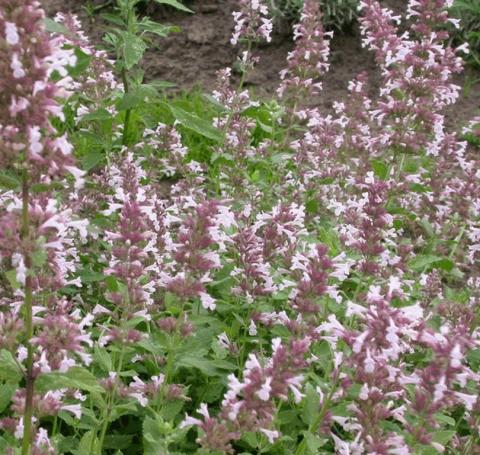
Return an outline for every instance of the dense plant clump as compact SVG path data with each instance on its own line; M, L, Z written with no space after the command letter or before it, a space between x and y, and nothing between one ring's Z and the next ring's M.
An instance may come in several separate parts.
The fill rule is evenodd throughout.
M480 313L480 173L479 169L480 119L448 129L443 109L455 103L460 91L451 78L462 71L462 47L448 47L449 0L410 0L406 24L376 0L360 1L361 43L373 52L383 79L378 93L370 97L367 73L358 74L349 84L349 98L335 102L328 116L311 104L312 96L321 95L323 77L328 77L331 33L325 31L318 1L306 0L294 31L294 47L288 57L275 98L267 102L254 101L242 85L246 73L259 62L254 43L271 40L272 20L267 0L240 0L233 16L233 44L243 46L238 59L244 74L238 86L232 84L230 67L219 71L216 87L210 95L171 100L161 95L162 83L145 83L139 65L151 34L165 36L171 29L136 15L137 0L118 0L117 15L107 16L114 26L105 38L117 60L91 45L76 17L65 13L47 21L37 0L0 0L0 452L10 455L191 454L474 454L480 452ZM188 11L177 0L158 1Z
M474 0L455 0L451 9L452 15L456 18L460 20L461 26L454 35L455 38L461 40L468 41L471 52L467 61L479 67L480 65L480 4Z

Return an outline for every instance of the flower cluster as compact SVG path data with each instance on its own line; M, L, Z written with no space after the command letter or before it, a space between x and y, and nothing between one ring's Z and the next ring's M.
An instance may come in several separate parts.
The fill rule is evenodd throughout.
M281 83L277 91L278 96L282 98L289 97L294 98L296 103L308 100L312 96L317 95L322 89L322 83L317 80L329 70L329 58L330 48L328 38L334 36L332 32L324 32L322 24L319 3L314 0L307 0L304 4L299 23L294 26L294 33L295 49L289 53L287 59L288 67L280 72Z
M66 68L75 64L74 51L62 49L60 40L49 37L44 27L44 13L37 1L27 0L16 2L6 0L0 3L0 86L1 90L0 129L0 161L2 168L18 176L18 181L9 192L1 194L0 224L3 228L0 237L0 257L2 269L14 271L9 284L2 292L2 318L8 327L18 332L3 336L2 347L15 364L13 374L24 378L24 386L19 388L10 407L12 415L1 420L1 426L11 431L17 439L23 439L23 448L27 448L33 443L34 453L54 453L45 430L39 426L39 419L46 415L56 415L61 408L80 416L80 405L63 402L70 397L62 391L52 391L43 395L34 393L34 385L42 374L53 372L66 372L75 365L90 365L91 357L86 351L92 344L91 336L88 332L91 321L90 315L83 317L67 298L57 293L66 286L81 287L80 281L72 276L79 260L75 242L78 237L77 232L85 239L87 222L75 219L65 198L34 190L39 187L67 186L65 175L72 174L76 181L74 193L82 186L84 172L76 167L72 153L73 148L66 136L57 133L50 120L53 116L63 120L63 112L58 100L67 95L72 83Z
M82 97L79 101L77 108L77 116L79 118L102 107L106 98L110 97L115 91L123 91L123 85L118 83L113 71L114 67L114 63L108 56L106 51L98 49L90 43L90 40L82 30L82 26L77 16L70 13L66 14L59 12L54 19L66 32L53 35L58 45L64 48L75 48L84 58L88 59L90 63L87 69L83 73L80 78L76 78L72 87L75 93L82 93ZM114 108L108 107L113 114Z
M212 280L211 273L221 266L219 252L225 251L225 242L229 240L223 232L223 228L228 228L235 222L227 207L221 205L218 201L211 200L198 203L191 201L192 212L183 220L171 215L166 226L182 221L174 238L169 240L166 248L172 260L165 264L164 270L160 273L160 283L163 288L186 301L194 297L199 297L204 308L211 310L215 309L215 299L209 295L205 286Z
M208 120L187 111L180 123L171 121L181 110L164 108L170 102L131 75L129 95L123 97L107 54L92 47L74 15L57 15L57 27L65 32L47 35L37 0L0 0L0 213L0 446L7 454L48 455L67 451L99 454L117 445L132 453L141 445L145 453L329 453L350 454L477 453L480 412L480 268L480 177L478 153L478 119L473 119L460 136L449 128L444 111L460 94L452 79L463 67L457 50L445 45L448 0L409 0L406 24L375 0L362 0L360 24L364 45L374 52L381 76L377 93L366 73L356 75L348 85L348 98L334 103L328 116L308 101L321 90L320 78L329 70L329 35L323 31L318 1L306 0L275 101L256 103L244 87L231 88L231 69L219 70ZM271 37L271 24L265 4L258 0L241 0L232 42L248 41L242 63L253 63L251 42ZM137 18L130 3L129 30L109 35L134 54L142 31L153 28L152 21ZM88 177L74 165L74 151L89 170ZM74 55L91 66L80 77ZM118 135L123 125L130 124L128 141ZM87 94L62 100L70 89ZM136 99L135 86L149 97ZM79 117L97 111L88 121Z
M272 339L272 356L265 365L261 365L258 359L254 354L250 354L243 373L243 381L239 381L234 375L229 375L229 388L223 399L219 416L215 418L210 417L207 407L203 404L198 412L203 415L203 420L187 416L183 422L182 426L197 425L204 434L197 440L201 445L211 450L220 450L226 453L234 453L230 441L237 439L246 431L261 431L271 443L280 436L278 431L271 429L275 414L274 399L287 400L290 392L294 395L294 402L300 402L302 395L299 389L303 381L303 376L297 372L306 367L305 355L310 345L309 338L301 340L293 340L287 345L283 345L280 339Z
M268 15L268 9L263 0L240 0L239 3L240 11L232 12L235 22L234 31L230 42L235 45L241 40L245 40L254 41L262 39L271 42L272 22Z
M110 245L109 261L104 273L118 280L118 290L109 291L105 297L114 305L116 314L120 321L127 321L136 316L143 316L149 318L149 308L153 303L153 294L156 288L154 279L158 274L158 265L156 259L158 255L158 236L162 231L157 216L157 202L154 194L148 194L149 187L140 185L141 180L146 174L130 152L121 162L119 166L113 164L109 171L108 178L109 185L115 192L108 202L108 207L103 213L107 215L118 212L119 219L116 232L107 231L105 236ZM109 340L121 341L122 324L120 322L105 338ZM126 339L136 339L131 329L127 329Z

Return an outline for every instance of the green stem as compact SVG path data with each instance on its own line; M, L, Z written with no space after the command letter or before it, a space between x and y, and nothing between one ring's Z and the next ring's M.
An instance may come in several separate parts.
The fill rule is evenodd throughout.
M240 93L242 89L246 78L247 72L248 71L244 68L242 68L242 73L237 91L237 93ZM246 53L247 51L247 55L249 58L252 48L252 41L250 40L248 40Z
M463 225L457 237L455 238L453 247L448 257L451 259L453 258L456 252L464 234L467 226L465 225Z
M329 408L331 401L336 390L338 382L338 376L332 385L332 387L327 397L325 397L324 401L320 410L316 417L310 424L308 428L308 432L314 435L317 434L318 428L321 424ZM299 445L294 455L301 455L303 450L306 443L305 438Z
M128 142L128 136L130 124L131 116L131 109L127 109L125 113L124 125L122 141L122 145L126 146ZM127 6L128 10L126 19L127 29L129 32L134 34L135 30L132 30L132 16L134 12L135 3L131 4L129 0ZM127 71L123 62L122 73L121 71L122 80L124 87L124 91L126 95L130 92L130 88Z
M52 431L52 437L55 437L57 433L58 427L58 416L55 416L54 419Z
M124 126L123 130L122 145L127 145L128 141L128 137L131 115L131 109L127 109L125 113ZM124 67L122 70L122 77L124 88L125 94L128 94L130 90L127 73L127 71Z
M285 134L281 149L285 149L288 145L290 140L292 130L294 125L295 119L295 115L298 105L298 100L295 100L292 110L288 118L288 123Z
M102 427L99 439L98 448L98 455L102 455L102 450L104 442L108 428L111 414L113 406L115 399L116 391L116 387L115 385L107 398L107 405L104 413L103 414L103 420ZM125 352L125 347L122 343L122 347L116 372L117 372L117 376L122 371Z
M35 378L33 374L33 347L30 342L33 337L33 321L32 308L33 296L32 275L31 271L32 267L32 261L29 249L25 249L24 256L24 261L27 272L24 291L24 319L26 334L27 358L25 375L26 389L26 394L24 414L23 418L24 430L22 445L22 455L30 455L30 450L32 434L33 399ZM30 221L29 216L29 182L27 169L24 169L22 179L22 221L21 234L22 244L28 240L30 234L29 225Z

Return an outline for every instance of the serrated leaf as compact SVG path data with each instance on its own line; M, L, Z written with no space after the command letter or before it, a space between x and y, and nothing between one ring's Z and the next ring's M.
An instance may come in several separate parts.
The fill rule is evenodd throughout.
M156 418L148 417L144 419L143 426L143 435L144 455L157 455L159 452L161 441L163 441L165 437L164 427L164 423L160 417L156 415Z
M44 21L45 30L51 33L70 34L69 30L62 24L59 23L50 18L45 18Z
M104 390L99 384L97 379L94 375L84 368L80 367L73 367L66 373L50 373L41 375L36 382L36 386L37 390L42 391L55 390L63 388L75 388L91 392L102 393Z
M162 416L168 421L172 421L181 411L184 404L185 403L181 400L177 400L173 401L168 401L162 405Z
M305 391L305 397L303 401L303 409L302 418L306 424L310 425L315 419L318 416L320 404L320 398L318 393L310 383L307 383Z
M456 421L452 417L442 414L434 414L434 417L437 422L445 423L446 424L451 426L455 426L456 425Z
M90 65L93 56L87 54L77 47L74 51L76 58L76 62L74 66L70 67L68 71L69 75L75 78L80 76L87 70Z
M452 430L443 430L435 432L432 436L432 440L440 444L445 445L456 435L456 431Z
M409 265L413 268L413 269L421 271L426 267L430 266L441 259L441 257L432 255L418 255L412 261L411 260Z
M131 109L135 107L139 104L143 102L147 97L156 97L156 92L155 88L148 85L142 85L137 89L125 94L121 100L117 104L117 110L126 110Z
M98 451L99 442L95 431L87 431L83 436L81 440L77 450L71 451L75 455L91 455L92 453L97 453ZM93 452L92 451L93 448Z
M94 168L94 167L105 159L105 155L99 152L92 152L85 155L82 159L82 169L86 171L89 171Z
M185 127L192 130L201 135L217 142L221 142L223 139L223 135L221 131L213 126L210 121L208 121L199 117L195 114L186 111L178 107L170 105L170 109L177 121Z
M181 357L176 360L176 367L196 368L207 376L222 376L225 370L228 371L232 371L236 369L235 365L227 361L223 360L211 360L203 358L186 355Z
M88 121L105 120L109 120L112 118L112 114L105 109L101 108L93 112L83 115L80 121Z
M18 384L7 383L5 384L0 385L0 413L4 411L8 406L9 405L14 392L18 389Z
M411 191L419 193L423 193L430 192L433 190L429 186L416 183L415 183L410 186Z
M4 273L11 287L15 290L20 289L22 285L18 282L17 278L17 274L15 269L11 269L13 270L9 270Z
M324 445L327 441L327 440L318 436L308 432L304 432L304 435L306 444L307 454L315 455L318 453L318 449Z
M124 28L126 25L122 18L121 18L117 15L109 13L102 13L101 16L104 19L122 28Z
M178 26L174 26L162 24L156 22L148 19L144 19L139 25L139 29L145 32L152 33L158 36L163 37L167 37L171 33L176 32L180 32L181 29Z
M90 270L85 270L80 275L82 282L87 283L97 282L101 281L105 279L105 275L102 273Z
M106 435L103 446L104 449L124 449L129 447L132 441L133 437L132 435L125 435L116 434L112 435Z
M22 374L13 356L8 350L2 349L0 352L0 380L2 380L11 383L17 383L22 379Z
M195 12L191 10L178 1L176 0L154 0L156 3L169 5L177 9L186 12L193 13Z
M15 175L12 173L8 173L4 171L0 171L0 187L9 190L16 190L20 188L21 187L21 183L20 178Z
M121 34L123 42L122 49L122 55L124 60L125 68L129 70L139 63L142 58L147 47L145 42L139 37L129 32L125 32Z
M48 255L46 249L40 249L35 251L34 251L31 256L32 262L35 267L39 268L43 267L46 263L48 258Z
M100 365L104 372L109 372L113 370L113 365L111 357L107 350L98 346L95 346L94 355L93 353L93 358L96 363Z
M31 191L36 194L45 192L50 191L60 190L64 188L63 187L61 183L57 182L52 182L50 183L37 183L32 185L31 187Z
M381 180L385 180L388 176L388 166L383 162L379 160L372 160L371 164L375 175L381 179Z
M265 132L269 134L272 134L273 132L273 127L264 123L258 119L257 118L257 122L260 128Z
M419 255L413 259L410 263L411 268L418 271L422 271L430 267L440 269L447 271L451 271L453 269L454 265L453 261L448 258L441 257L434 255Z

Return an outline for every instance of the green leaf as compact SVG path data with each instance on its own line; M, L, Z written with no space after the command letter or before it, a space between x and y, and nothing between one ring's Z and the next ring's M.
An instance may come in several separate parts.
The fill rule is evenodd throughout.
M317 199L309 199L305 204L305 208L307 213L310 214L314 214L318 213L319 209L319 204Z
M435 268L438 268L449 272L453 269L455 264L454 263L451 259L447 258L443 258L435 263Z
M105 155L103 153L97 152L90 152L82 158L82 169L86 171L89 171L94 168L94 167L105 159Z
M125 22L117 15L108 13L103 13L102 12L101 17L107 21L112 23L122 28L125 28L126 26Z
M37 183L32 185L31 188L32 192L36 194L41 193L52 191L59 190L63 189L63 185L58 182L53 182L49 183Z
M452 430L443 430L435 432L432 436L433 443L434 442L436 442L440 444L445 445L456 435L456 431Z
M176 87L176 84L172 82L168 81L160 80L153 80L148 83L143 85L150 86L153 88L157 91L163 90Z
M132 435L124 435L117 434L113 435L106 435L103 446L104 449L125 449L129 447L132 441L133 437Z
M419 255L413 259L410 263L411 268L417 271L422 271L429 268L434 268L441 269L446 271L450 271L454 268L454 263L448 258L441 257L434 255Z
M41 249L34 251L32 255L32 262L35 267L40 268L42 267L46 264L48 257L46 249Z
M185 403L181 400L175 400L173 401L168 401L162 405L162 416L168 421L172 421L181 411Z
M109 417L109 421L112 422L116 420L125 415L133 415L137 414L137 410L138 402L132 399L132 401L118 404L113 408L111 413Z
M45 30L51 33L70 34L70 31L62 24L58 23L50 18L45 18L44 21Z
M193 13L195 12L191 10L178 1L176 0L153 0L156 2L160 4L165 4L173 7L177 9L186 12Z
M439 414L434 414L434 417L437 422L445 423L446 424L450 426L454 426L456 425L456 421L452 417L442 414L437 413Z
M327 440L311 433L306 431L302 434L304 434L306 445L307 451L305 452L312 455L316 455L318 453L318 449L324 445L327 441Z
M21 186L21 182L19 177L14 174L10 172L8 173L4 171L0 171L0 187L4 189L11 190L16 190L20 188Z
M320 403L320 399L319 395L311 383L307 383L306 388L306 395L304 401L303 409L302 418L306 424L310 425L315 419L318 416Z
M100 108L100 109L82 116L83 117L79 120L82 121L88 121L105 120L109 120L112 118L112 114L105 109L104 108Z
M213 126L210 121L203 119L192 113L190 113L178 107L170 105L170 109L177 121L185 127L192 130L201 135L217 142L221 142L223 139L223 133L218 129Z
M80 76L87 70L90 65L93 56L87 54L77 47L74 51L76 58L76 64L72 67L69 68L69 75L75 78Z
M4 273L11 287L15 290L20 289L22 285L18 282L17 278L17 274L15 269L11 269L13 270L9 270Z
M154 21L148 19L144 19L139 25L139 29L145 32L152 33L161 37L166 37L170 34L174 32L179 32L182 30L177 26L173 26L161 24Z
M41 375L36 382L36 386L37 390L42 391L54 390L64 388L75 388L91 392L101 393L105 390L99 385L96 377L86 369L81 367L73 367L66 373L50 373Z
M272 134L273 132L273 127L264 123L258 119L257 118L257 122L260 128L265 132L269 134Z
M113 371L113 365L111 357L107 350L98 346L95 346L95 348L93 358L97 364L98 364L102 367L103 371L109 373L107 372Z
M165 438L165 432L164 430L165 424L159 416L156 416L156 418L148 417L144 419L143 426L143 435L144 455L157 455L160 449L159 445Z
M82 282L87 283L97 282L101 281L105 279L105 275L102 273L90 270L84 270L80 275Z
M387 179L388 175L389 168L388 167L385 163L379 160L372 160L371 164L375 175L381 179L382 180L383 180Z
M83 436L81 440L77 450L71 451L75 455L90 455L93 453L97 453L99 448L99 441L96 435L96 431L87 431Z
M2 380L11 383L17 383L22 379L22 374L13 356L8 350L2 349L0 352L0 380Z
M11 446L8 441L4 438L0 436L0 448L2 451L1 453L6 453L6 450L9 448L11 448Z
M429 186L416 183L414 183L410 185L410 187L411 191L419 193L423 193L430 192L433 190Z
M117 109L121 111L132 109L144 101L145 95L142 91L136 90L125 94L121 100L117 104Z
M188 355L179 358L176 362L176 367L196 368L207 376L222 376L224 370L231 371L235 370L236 366L228 361L222 360L210 360L203 358L196 357Z
M137 89L125 94L121 100L117 104L117 110L126 110L131 109L135 107L141 103L148 97L156 97L156 91L154 87L147 85L142 85Z
M14 392L18 389L18 385L16 384L9 383L1 385L0 386L0 413L4 411L8 406L9 405Z
M134 33L125 32L121 34L123 42L121 51L124 60L125 68L129 70L139 63L142 58L147 47L145 42L139 37L133 34Z

